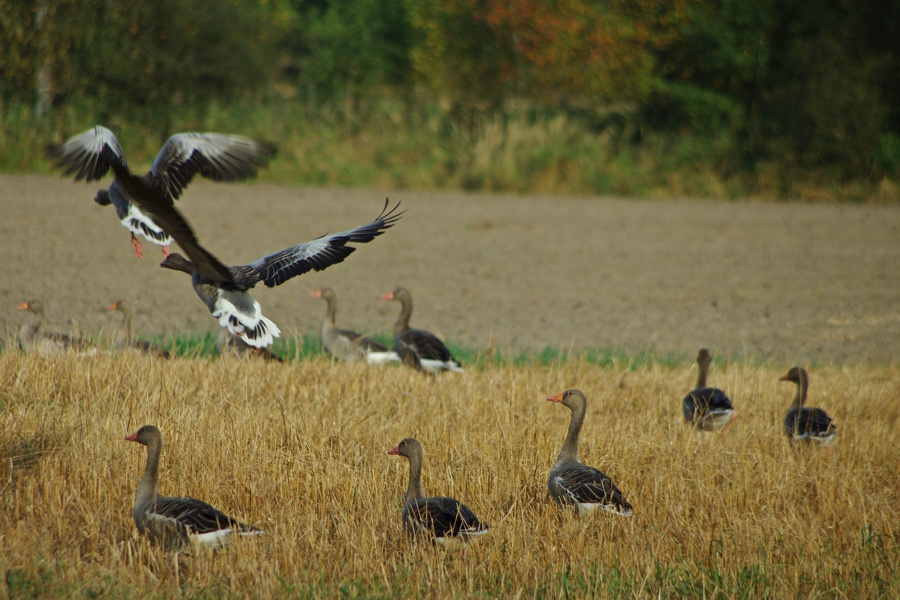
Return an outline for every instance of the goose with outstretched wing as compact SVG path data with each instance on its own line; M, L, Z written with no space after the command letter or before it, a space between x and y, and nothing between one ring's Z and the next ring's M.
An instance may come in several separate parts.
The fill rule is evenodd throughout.
M149 172L142 176L132 174L120 144L111 130L100 125L67 140L63 144L47 149L57 167L63 168L67 175L74 175L76 181L83 180L90 182L102 179L111 168L116 176L110 188L98 190L95 201L102 206L113 205L122 224L130 231L134 256L141 258L144 251L136 235L142 235L148 240L163 247L163 253L166 257L174 236L153 210L157 205L173 205L197 173L213 181L239 181L255 176L260 167L266 166L277 150L275 145L240 136L215 133L179 133L170 137L157 156ZM178 223L167 223L170 227Z
M281 334L277 325L262 314L260 304L247 292L261 281L268 287L273 287L311 270L320 271L341 262L357 249L350 243L368 243L394 225L403 213L397 211L399 203L389 210L387 199L383 209L372 222L354 229L321 237L266 256L244 266L229 267L224 265L199 245L190 230L186 229L189 239L183 235L185 231L179 229L172 235L189 257L184 257L177 253L170 254L160 265L165 268L182 271L191 275L194 289L220 324L234 334L242 336L246 344L261 348L269 345ZM161 214L173 213L188 227L173 206Z

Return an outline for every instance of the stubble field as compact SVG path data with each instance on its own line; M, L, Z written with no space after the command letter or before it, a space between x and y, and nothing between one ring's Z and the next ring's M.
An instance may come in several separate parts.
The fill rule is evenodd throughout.
M659 366L602 368L576 359L542 367L490 366L434 381L404 369L341 365L319 360L279 365L238 359L158 361L131 355L37 357L0 353L0 559L5 597L448 597L471 596L536 597L896 597L900 591L897 537L900 470L898 371L895 367L825 367L811 372L810 405L824 407L838 422L838 441L831 451L790 448L779 428L794 388L777 380L780 368L739 363L713 365L712 383L729 392L741 414L735 426L724 434L693 434L680 419L680 398L692 387L695 371ZM226 551L183 558L176 572L170 558L138 537L131 517L132 497L145 462L145 449L122 438L148 422L164 432L160 492L200 498L267 531L264 537L241 541ZM582 440L582 460L608 473L635 507L633 519L597 514L585 519L556 509L546 494L546 477L565 435L569 411L544 399L569 387L584 389L590 403ZM402 534L399 511L407 479L407 463L386 451L408 435L420 439L426 450L424 481L427 494L456 496L493 527L464 554L411 545Z

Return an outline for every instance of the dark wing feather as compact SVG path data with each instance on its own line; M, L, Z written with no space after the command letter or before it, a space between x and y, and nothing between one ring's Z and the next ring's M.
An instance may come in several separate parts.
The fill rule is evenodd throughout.
M233 528L236 532L257 531L257 528L242 523L224 514L205 502L190 498L158 498L156 504L150 508L150 512L176 521L186 527L191 534L198 534L209 533L229 528Z
M614 505L631 511L632 506L627 502L622 494L607 475L597 469L584 465L578 465L566 468L555 474L557 483L570 499L572 503L584 503Z
M248 289L261 280L268 287L277 286L294 277L312 270L320 271L330 266L341 262L356 249L348 243L366 243L371 241L396 223L403 213L396 213L399 202L389 212L387 199L384 208L379 216L370 223L357 228L339 233L324 236L312 241L300 244L262 258L245 266L232 268L235 284L241 289Z
M409 517L416 520L419 526L432 531L436 537L454 537L468 533L472 534L487 529L487 525L480 522L470 509L455 499L442 497L418 499L415 504L409 506Z
M716 388L704 388L691 391L683 400L683 412L686 420L692 422L696 419L699 420L711 412L716 411L733 410L733 406L730 400L724 392Z
M131 345L145 354L151 354L167 359L171 357L168 351L156 344L142 340L134 340Z
M162 148L150 170L144 178L147 187L158 191L167 198L177 199L197 173L214 181L237 181L256 176L259 167L266 165L277 150L275 145L257 141L242 136L192 132L173 135Z
M403 358L415 354L416 364L420 358L446 361L454 360L452 355L441 340L429 332L415 329L408 329L395 337L394 350Z
M390 350L390 348L384 344L367 336L358 335L358 337L352 340L354 344L368 351L379 352L386 352Z
M115 135L107 128L100 126L95 127L81 134L72 137L59 146L51 147L47 149L48 154L54 159L55 166L64 169L65 174L74 175L76 181L83 180L89 182L102 179L111 167L118 173L128 174L129 170L124 153Z
M799 434L822 435L826 434L834 427L832 423L833 419L829 417L824 410L816 408L807 408L803 407L797 416L796 429Z

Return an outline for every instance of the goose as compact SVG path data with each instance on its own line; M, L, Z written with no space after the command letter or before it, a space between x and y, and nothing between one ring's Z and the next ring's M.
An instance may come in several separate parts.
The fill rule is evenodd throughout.
M401 313L394 327L395 333L393 348L404 364L413 368L435 375L445 371L463 372L461 366L453 357L443 342L430 332L409 328L409 321L412 310L412 302L411 295L405 288L398 288L383 295L381 299L399 301L401 305Z
M556 462L550 472L548 482L548 489L551 496L558 505L576 506L579 514L584 515L599 507L604 510L622 516L632 516L633 507L625 499L621 492L607 475L595 468L582 464L579 460L578 451L579 437L586 411L586 398L582 392L576 389L570 389L562 393L546 398L552 402L560 403L570 409L571 417L567 435Z
M133 517L139 532L148 537L151 541L169 551L188 553L196 546L211 549L220 549L229 545L235 534L243 536L260 535L265 533L256 527L242 523L224 514L205 502L190 498L173 498L160 495L158 489L159 460L162 449L162 435L158 428L152 425L145 425L134 433L125 437L126 441L137 442L147 447L147 460L145 470L136 492L133 511Z
M157 344L141 340L135 340L132 336L132 325L133 317L130 303L124 300L119 300L105 307L110 311L115 310L123 313L123 326L119 331L116 343L117 348L122 349L133 349L147 355L151 355L166 359L170 358L169 352Z
M460 542L464 545L469 541L488 532L489 525L480 521L470 509L455 499L446 497L426 497L421 482L421 476L423 460L423 447L415 438L405 438L387 454L406 457L409 463L409 480L402 513L402 521L407 534L414 539L418 536L427 537L442 546L449 547L451 540Z
M807 397L808 383L808 374L803 368L793 367L779 380L795 383L797 389L782 427L790 440L804 442L816 442L824 446L829 446L834 443L836 435L836 426L824 410L817 408L808 408L804 406Z
M109 189L99 189L94 201L101 206L113 205L122 225L130 231L134 257L143 258L143 249L135 234L143 236L152 243L162 246L163 256L167 256L173 239L163 223L148 212L147 199L152 198L159 202L170 203L178 198L197 173L214 181L239 181L255 176L259 167L267 165L277 150L274 145L240 136L215 133L181 133L171 136L159 152L149 172L141 177L132 174L117 138L109 129L100 125L73 137L62 144L48 149L57 167L64 169L66 175L75 175L75 182L83 179L88 182L102 179L111 167L116 177Z
M190 274L195 291L221 325L233 334L242 336L247 345L263 348L273 343L275 337L280 337L280 330L275 323L263 316L260 305L247 291L262 281L267 287L274 287L311 270L321 271L330 266L341 262L357 249L347 244L369 242L394 225L403 213L396 213L399 203L389 210L387 199L382 211L372 222L348 231L326 235L266 256L244 266L227 267L198 244L186 223L181 219L187 230L172 234L191 260L175 252L167 256L160 266ZM174 207L170 207L171 211L180 217Z
M16 338L18 347L25 352L49 353L60 352L70 348L77 349L84 349L86 345L80 339L74 339L67 335L44 331L45 321L45 313L43 303L38 300L30 300L19 304L16 308L21 311L28 311L34 314L36 318L33 322L23 325L19 330Z
M268 348L257 348L247 345L242 337L230 333L225 329L220 329L216 345L216 351L219 356L224 356L227 354L231 354L243 357L243 356L258 357L264 360L282 363L285 361L282 358L274 354Z
M706 387L708 371L712 359L708 350L704 348L700 350L697 357L698 371L698 377L696 387L684 397L682 404L684 418L692 426L703 431L711 431L722 428L727 428L731 421L737 414L730 400L724 392L718 388Z
M334 357L351 364L364 360L370 364L383 364L393 361L399 361L399 356L385 345L373 339L351 330L340 329L335 326L336 308L336 296L332 288L322 288L311 293L311 297L324 299L327 303L326 315L322 323L320 331L320 340L324 348Z

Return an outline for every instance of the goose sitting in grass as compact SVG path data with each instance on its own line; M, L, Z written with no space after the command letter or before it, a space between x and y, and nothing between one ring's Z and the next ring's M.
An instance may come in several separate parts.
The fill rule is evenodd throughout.
M371 338L352 330L337 328L335 324L336 312L336 296L333 290L329 288L324 288L312 292L311 297L320 298L326 301L327 305L326 315L320 328L320 340L324 349L336 358L352 364L364 360L370 364L383 364L393 361L399 361L399 356L385 345Z
M126 349L130 349L138 351L144 354L166 359L170 357L169 352L160 346L146 341L133 339L132 330L133 315L130 303L124 300L119 300L105 307L109 311L115 310L123 314L123 327L119 330L116 342L117 348L121 350Z
M430 332L411 328L409 322L412 310L411 294L405 288L398 288L383 295L382 300L393 300L401 303L401 313L395 325L395 334L393 348L404 364L415 369L435 375L447 371L464 372L459 363L454 358L443 342Z
M469 541L488 532L489 525L480 521L470 509L455 499L446 497L426 497L421 482L421 476L423 461L423 450L421 445L416 439L406 438L388 452L389 455L403 456L409 460L409 480L402 513L402 521L407 534L414 539L421 536L448 548L453 541L464 545Z
M575 506L579 514L587 514L597 508L622 516L632 516L632 507L607 475L597 469L580 463L578 454L579 436L586 413L586 398L580 390L571 389L555 396L547 397L549 401L560 403L570 409L571 413L569 429L562 448L548 478L548 489L551 496L559 506Z
M836 426L824 410L817 408L809 408L804 406L807 398L808 384L808 375L804 368L793 367L779 380L796 383L796 392L782 427L791 441L804 442L814 442L828 447L834 443L836 435Z
M47 353L54 353L61 352L67 349L84 350L90 347L80 339L76 339L64 334L45 331L45 312L43 303L38 300L30 300L17 305L16 310L32 312L35 316L35 320L22 326L18 331L16 339L18 347L24 352Z
M253 526L242 523L228 516L206 503L196 499L167 497L159 494L159 461L162 448L162 435L158 428L152 425L145 425L133 434L126 436L125 440L139 443L147 447L147 460L145 470L136 492L133 511L134 521L140 533L147 536L151 541L169 551L188 553L196 546L211 549L221 549L230 544L234 535L246 536L261 535L263 531Z
M706 386L709 367L711 363L711 355L707 349L701 349L697 355L698 377L696 387L684 397L682 404L684 418L692 426L703 431L712 431L727 428L733 418L737 416L731 401L721 389Z
M276 152L274 145L239 136L214 133L180 133L170 137L157 156L149 172L141 177L132 174L116 136L108 128L97 126L69 139L61 145L48 149L48 153L56 160L56 166L63 168L68 176L74 174L76 182L82 179L88 182L102 179L111 167L116 176L109 189L100 189L94 201L101 206L113 205L122 225L130 231L134 256L142 259L143 249L135 234L163 247L163 257L168 255L173 238L164 225L147 212L155 203L170 203L178 198L197 173L214 181L239 181L255 176L259 167L267 165Z

